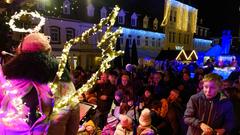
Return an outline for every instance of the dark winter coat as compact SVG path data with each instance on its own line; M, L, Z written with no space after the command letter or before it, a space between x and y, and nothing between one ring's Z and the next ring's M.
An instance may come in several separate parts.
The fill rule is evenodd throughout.
M213 99L211 100L207 100L203 92L203 91L191 96L191 97L188 102L186 110L184 115L184 119L185 123L189 126L188 129L187 135L201 135L202 131L200 127L200 123L202 122L210 126L211 128L216 129L224 128L225 129L227 134L229 134L230 133L234 126L234 118L233 107L231 102L227 97L220 93Z

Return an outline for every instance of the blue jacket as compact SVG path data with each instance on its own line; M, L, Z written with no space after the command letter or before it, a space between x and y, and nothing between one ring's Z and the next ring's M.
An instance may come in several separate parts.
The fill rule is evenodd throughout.
M201 135L202 131L200 127L200 123L203 122L208 125L214 129L224 128L226 130L226 134L230 134L230 133L234 126L234 116L233 107L231 101L225 96L221 93L218 94L215 98L211 100L207 100L203 92L204 91L202 91L190 97L190 99L187 104L187 107L184 114L184 122L189 126L188 128L187 135Z

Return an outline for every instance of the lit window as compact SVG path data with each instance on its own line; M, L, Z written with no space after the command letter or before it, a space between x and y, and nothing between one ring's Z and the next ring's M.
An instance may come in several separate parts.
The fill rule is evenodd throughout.
M122 10L119 12L118 19L118 23L120 24L124 24L125 22L125 14L124 10Z
M169 32L169 43L173 42L172 41L172 32Z
M177 12L175 11L173 11L174 15L173 13L173 22L177 22L176 21Z
M172 42L175 43L175 39L176 33L175 32L171 33L174 35L172 35L173 37L172 38Z
M147 29L148 27L148 23L149 19L146 15L143 20L143 28Z
M70 14L70 2L67 0L65 0L63 4L63 14Z
M51 43L56 43L56 44L60 43L60 28L56 26L51 26L50 29Z
M158 28L158 19L156 17L153 22L153 30L155 30L155 32Z
M209 30L205 29L204 34L205 37L207 37L207 31Z
M137 19L133 18L131 20L131 25L135 27L136 25L136 20Z
M203 29L201 28L198 30L200 31L199 35L202 36L203 36Z
M72 28L66 28L66 41L68 41L73 38L75 37L75 30Z
M106 18L107 16L107 11L105 7L102 7L100 13L101 11L101 18Z
M95 10L94 6L90 3L87 7L87 14L89 17L93 17L94 15L94 10Z
M124 42L123 35L122 33L119 38L120 40L120 45L123 45L123 40Z
M136 13L133 13L131 17L131 25L134 27L138 26L137 25L137 17Z
M158 47L161 47L161 39L158 39Z
M124 24L123 17L124 16L119 16L118 19L118 23L120 24Z
M128 36L129 42L129 46L131 49L132 43L132 36L130 35Z
M152 38L152 47L155 47L155 38Z
M140 46L140 36L137 36L137 41L136 42L137 46Z
M178 42L181 43L181 33L179 33L179 37Z
M148 37L145 37L145 45L148 46Z
M171 9L170 13L170 17L169 18L171 23L173 19L173 11Z

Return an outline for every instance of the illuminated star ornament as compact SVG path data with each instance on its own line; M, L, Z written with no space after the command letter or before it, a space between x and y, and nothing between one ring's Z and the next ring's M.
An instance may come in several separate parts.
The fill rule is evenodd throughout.
M55 80L50 85L52 91L54 95L57 91L58 83L61 78L62 75L67 61L69 51L72 46L73 45L77 43L82 43L97 32L101 32L104 26L107 25L107 28L100 42L98 42L97 47L102 50L102 62L98 71L94 73L90 79L81 88L77 90L77 92L67 96L63 97L59 100L55 102L54 109L52 110L56 113L59 112L61 108L66 107L69 105L75 106L79 101L79 96L84 92L92 88L101 72L105 72L110 66L109 62L113 60L115 58L123 54L123 51L119 50L119 51L114 50L114 46L116 43L117 39L120 35L123 29L119 28L114 32L111 31L114 24L116 20L116 18L120 9L117 5L115 7L112 12L111 12L107 18L102 18L99 24L95 25L91 28L82 33L83 34L79 36L73 39L72 39L65 43L63 51L56 75Z
M101 40L96 46L102 51L102 62L97 72L93 74L91 78L76 92L66 96L62 97L55 102L53 110L53 113L57 113L63 108L71 106L74 106L79 103L79 95L93 87L97 79L101 72L105 72L110 66L109 62L110 62L115 58L123 54L123 51L119 50L119 51L115 50L114 47L118 38L122 32L122 28L118 28L116 31L112 32L112 28L116 20L116 18L120 9L117 5L107 18L102 18L100 22L84 32L79 36L70 40L64 44L64 47L62 51L61 59L58 66L58 70L55 77L54 81L51 83L49 85L54 96L56 96L57 92L58 85L66 65L67 60L70 49L73 45L79 43L83 43L89 38L98 32L102 32L103 26L108 26ZM22 11L19 13L15 13L11 18L10 22L8 23L13 31L21 32L26 33L39 32L41 28L45 22L45 18L41 16L36 12L32 12ZM35 28L31 29L17 28L15 25L15 21L16 19L20 20L21 15L30 15L36 18L40 18L40 22ZM19 97L16 97L16 101L10 103L14 106L20 109L16 111L19 119L23 113L24 115L24 111L22 108L22 101L19 101ZM14 121L15 117L13 117L12 112L9 112L7 116L10 116L5 120L9 121ZM6 83L9 81L1 81L2 87L6 85L11 90L11 84ZM2 113L0 109L0 115ZM13 94L11 93L5 93L8 94Z
M18 32L25 33L29 33L38 32L42 29L41 28L45 23L45 18L40 15L37 11L33 12L29 12L25 10L21 10L18 14L17 12L12 16L11 17L11 18L9 22L7 23L13 31ZM33 28L27 28L29 29L21 28L17 28L15 24L15 20L20 20L21 16L23 16L24 15L30 15L34 18L36 18L40 19L40 21L38 25Z

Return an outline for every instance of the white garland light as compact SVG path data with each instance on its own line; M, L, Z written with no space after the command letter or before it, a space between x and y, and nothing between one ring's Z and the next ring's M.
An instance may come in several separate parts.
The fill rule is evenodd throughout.
M21 10L18 14L17 12L12 16L11 17L11 18L9 22L7 23L13 31L17 32L28 33L38 32L42 29L41 28L45 23L45 18L38 13L37 11L33 12L29 12L25 10ZM30 15L34 18L39 18L40 20L39 24L36 27L32 28L24 29L26 28L20 28L16 27L15 22L15 20L20 20L20 19L22 15Z
M101 40L98 44L97 47L102 50L102 58L103 60L98 71L92 75L92 76L78 91L74 93L61 98L60 100L56 101L55 106L54 104L53 112L58 113L60 109L64 108L68 106L73 106L79 102L79 95L88 90L96 83L97 77L101 72L105 72L110 66L109 62L118 56L123 54L123 51L119 50L119 51L114 50L114 46L118 37L119 37L122 32L122 28L118 28L115 32L111 32L111 28L112 28L116 20L117 15L120 8L116 6L107 18L101 19L100 23L87 30L78 37L70 40L69 42L65 43L63 51L56 75L55 79L50 85L53 94L56 94L59 81L61 78L67 59L70 49L73 45L80 42L84 42L88 38L93 35L97 32L102 30L103 26L109 24L106 31L103 36ZM16 13L12 18L9 23L8 23L13 31L24 32L38 32L41 28L41 27L45 22L45 18L41 17L36 11L36 15L34 12L29 13L25 11L21 11L20 13ZM5 89L5 96L12 95L15 97L9 103L17 109L14 111L10 111L1 119L6 123L11 124L9 123L14 123L15 120L21 119L26 121L27 119L23 116L25 112L24 108L25 106L21 99L18 96L18 91L14 90L11 83L7 80L1 74L1 69L0 72L0 83L2 88ZM27 15L25 14L29 14L35 17L41 19L40 23L33 29L26 29L28 30L17 28L14 24L14 19L19 19L23 15ZM0 116L4 114L4 110L0 110Z
M114 46L118 38L122 32L122 28L118 28L115 32L111 32L111 30L116 20L116 18L120 9L117 5L106 19L105 18L101 19L100 23L96 25L82 33L83 34L78 37L74 39L69 40L69 42L65 43L63 51L56 75L56 77L54 81L50 84L51 89L54 95L56 94L59 81L60 80L64 70L66 63L68 54L72 45L73 45L80 42L84 42L88 38L93 35L97 32L101 31L104 25L108 25L106 31L102 37L100 42L98 42L97 47L102 50L102 60L103 60L98 71L94 73L90 79L80 88L74 93L61 98L60 100L56 101L53 110L54 114L60 112L61 108L63 108L69 106L73 106L79 103L79 95L93 87L97 79L97 78L101 72L105 72L110 66L109 62L113 60L115 58L123 54L124 52L120 50L118 51L114 50Z

